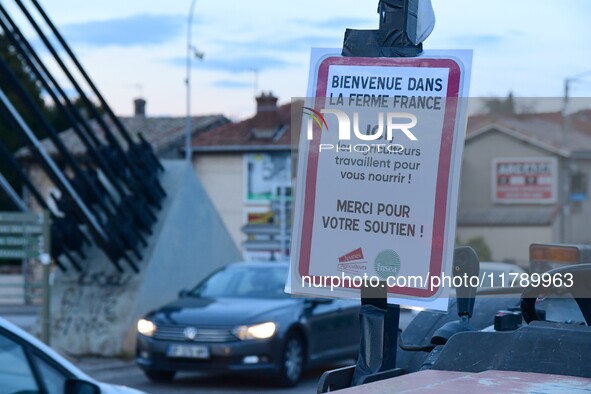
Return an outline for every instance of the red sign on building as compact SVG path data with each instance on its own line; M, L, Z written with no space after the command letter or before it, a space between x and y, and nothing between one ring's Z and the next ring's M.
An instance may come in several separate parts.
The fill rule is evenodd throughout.
M501 203L544 204L552 204L557 202L557 193L558 167L556 158L550 157L543 157L539 158L498 158L493 160L492 167L492 195L493 202Z

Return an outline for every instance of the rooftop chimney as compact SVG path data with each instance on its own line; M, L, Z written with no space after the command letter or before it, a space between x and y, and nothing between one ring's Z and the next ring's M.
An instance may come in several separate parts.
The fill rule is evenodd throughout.
M277 111L277 104L278 98L276 97L270 92L266 95L263 91L260 96L256 97L257 105L257 114L262 112Z
M257 105L257 112L254 118L252 133L255 138L272 138L275 134L279 127L278 109L277 104L278 98L274 96L270 91L267 95L263 92L260 96L256 97Z
M145 117L146 113L145 110L146 104L146 100L145 100L141 98L138 98L134 100L134 116L138 116Z

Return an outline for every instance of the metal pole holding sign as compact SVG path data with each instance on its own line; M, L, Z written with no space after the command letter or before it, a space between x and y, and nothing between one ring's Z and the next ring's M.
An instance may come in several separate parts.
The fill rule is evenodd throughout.
M365 284L361 289L361 308L360 312L361 328L361 339L359 355L351 382L352 387L374 380L392 377L401 373L396 369L396 356L398 345L398 336L400 313L400 305L388 305L387 298L387 292L388 284L384 281L379 288L371 288ZM422 43L415 43L409 32L409 26L414 26L416 31L418 8L418 1L410 0L380 0L378 7L380 18L379 29L374 31L347 29L343 44L343 56L354 57L362 56L367 57L413 57L423 53Z
M281 262L282 261L286 260L289 254L288 253L287 240L288 242L287 225L287 206L286 208L287 200L287 188L283 186L280 187L278 187L279 207L279 220L280 230L279 234L280 246L280 251L279 253Z
M462 151L467 118L466 106L458 99L468 96L471 51L423 51L421 43L430 32L433 22L424 23L423 15L432 17L433 11L428 0L380 0L378 8L380 19L378 30L347 30L342 49L312 49L308 92L303 113L298 150L299 157L290 277L285 291L295 294L322 297L361 299L360 321L361 329L360 353L355 366L325 373L318 384L319 393L392 377L403 372L396 366L400 305L447 311L450 288L429 279L451 274Z
M31 0L34 6L50 29L54 36L59 42L74 64L76 68L100 102L101 106L105 111L120 132L130 148L137 145L144 149L147 148L147 152L160 171L164 171L164 168L154 153L149 146L137 144L132 140L128 132L118 117L114 113L78 60L71 49L37 0ZM24 13L26 10L20 0L16 0Z

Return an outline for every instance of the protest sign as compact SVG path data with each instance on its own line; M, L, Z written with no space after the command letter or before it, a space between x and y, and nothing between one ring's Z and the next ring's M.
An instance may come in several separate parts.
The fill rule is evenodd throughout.
M418 58L369 58L343 57L330 50L315 50L312 55L308 96L305 101L299 144L291 269L287 291L296 294L359 298L359 282L346 281L347 278L375 277L373 284L388 280L389 302L442 310L447 309L447 303L436 301L447 296L449 288L433 282L432 277L451 274L459 180L466 123L466 103L461 99L467 96L471 57L470 51L426 52Z

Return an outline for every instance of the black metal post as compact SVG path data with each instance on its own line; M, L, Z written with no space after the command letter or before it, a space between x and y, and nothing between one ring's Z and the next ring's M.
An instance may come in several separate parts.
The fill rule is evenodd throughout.
M63 144L57 133L49 123L38 107L35 103L4 59L0 56L0 73L5 77L7 81L31 112L35 118L48 134L54 144L62 157L72 169L75 175L81 182L81 187L89 190L97 196L103 195L87 177L82 171L78 164L71 154ZM106 215L113 215L113 206L109 206L99 197L98 204ZM111 203L115 204L111 196L106 193L106 197L110 198ZM95 211L95 217L100 217L99 213ZM92 206L90 210L94 210Z
M71 102L63 90L55 80L2 6L0 4L0 23L12 43L22 56L32 71L53 99L57 108L61 110L70 122L73 129L85 146L96 164L102 169L104 173L118 192L120 203L123 209L117 210L118 217L130 212L137 227L130 227L126 233L132 233L131 239L138 240L146 246L146 241L138 230L138 228L149 234L151 233L151 227L156 220L155 216L150 210L144 197L136 193L134 196L128 195L118 182L123 182L122 178L115 176L111 163L102 155L106 152L100 148L100 143L91 128ZM94 170L89 166L84 175L92 175ZM94 177L93 182L100 186L99 177ZM58 91L62 97L58 99L54 89ZM104 193L94 195L110 195L105 188ZM111 199L111 203L114 208L118 203ZM67 104L68 108L64 107L61 100ZM98 149L93 146L89 139L93 141ZM136 256L141 255L135 249ZM85 135L81 128L85 129ZM131 250L135 247L130 245Z
M343 56L369 57L417 57L422 51L422 43L414 45L411 35L416 31L418 11L418 0L380 0L378 6L378 12L380 16L379 30L362 30L346 29L343 47Z
M375 375L389 371L399 373L396 369L396 355L398 347L398 336L400 312L400 306L387 304L387 284L383 282L379 288L365 287L361 289L361 299L362 305L361 314L362 336L360 354L352 380L352 385L357 385L384 378ZM407 0L380 0L378 7L380 21L378 30L364 30L360 31L349 29L345 32L342 56L384 57L409 57L416 56L422 52L422 44L414 45L409 35L409 27L413 27L416 32L418 2Z
M121 202L128 212L132 213L140 228L149 233L151 225L156 219L146 204L131 205L129 196L120 184L121 178L116 177L110 163L103 157L102 152L94 147L101 145L88 124L82 117L61 87L49 72L38 56L1 5L0 6L0 25L13 45L22 56L31 70L52 98L56 106L69 121L74 131L83 143L96 164L100 167L118 193ZM55 89L61 96L61 100L56 96ZM111 204L116 204L111 198ZM62 102L66 103L67 109ZM138 233L138 238L142 236Z
M31 25L40 37L44 44L64 73L73 85L77 93L99 125L104 132L109 144L118 154L120 159L126 164L134 178L142 187L142 191L148 196L153 204L160 208L159 201L166 195L154 174L146 174L142 175L126 154L104 120L90 100L88 98L53 46L38 24L24 5L21 0L15 0L17 4ZM154 187L150 187L150 181ZM151 178L146 180L146 176Z
M53 223L57 219L36 187L32 183L26 174L20 163L16 160L6 146L0 140L0 157L12 170L19 178L21 180L40 206L51 214L52 221ZM54 250L52 250L54 259L59 268L66 272L67 270L63 264L59 260L59 245L54 244ZM81 268L77 260L65 250L62 250L68 259L79 272ZM89 242L84 234L76 227L79 232L79 236ZM22 204L18 204L18 208L21 209ZM26 205L23 201L24 207L26 210Z
M40 142L16 110L4 92L0 89L0 111L7 121L15 124L22 134L34 148L33 153L38 156L40 164L45 168L48 174L63 193L75 203L74 206L77 217L86 224L97 245L106 252L111 261L120 272L122 269L112 252L108 237L93 215L79 196L65 176L44 149Z
M24 202L12 187L8 181L0 171L0 189L4 190L5 194L15 207L19 210L23 212L27 210L27 206Z
M396 368L396 359L398 344L398 334L400 311L399 305L387 305L387 283L382 281L378 287L365 286L361 288L361 309L360 313L361 333L361 339L359 357L354 372L351 385L355 386L377 380L376 376L382 373L388 373Z
M318 393L367 383L400 375L403 371L396 368L396 355L398 347L398 336L400 312L400 305L387 305L387 284L383 281L377 289L367 286L361 288L361 309L360 313L361 333L360 351L357 363L354 368L348 367L326 372L319 381ZM352 57L413 57L422 53L422 44L414 45L408 32L413 26L416 31L418 0L380 0L378 6L380 21L378 30L346 30L343 45L342 55Z
M69 46L51 20L45 12L37 0L31 0L33 4L53 33L71 59L76 66L83 77L92 90L95 95L99 100L102 106L106 111L125 139L130 147L134 146L135 144L120 120L113 112L110 107L88 75ZM155 155L152 155L160 169L165 170Z
M0 3L0 25L12 44L23 57L24 60L36 77L42 84L47 93L51 96L56 106L68 120L74 131L80 139L95 162L103 171L117 191L121 199L126 195L113 171L96 147L100 147L101 143L96 137L87 123L79 113L65 92L49 72L36 53L14 23ZM56 90L61 97L57 98Z

